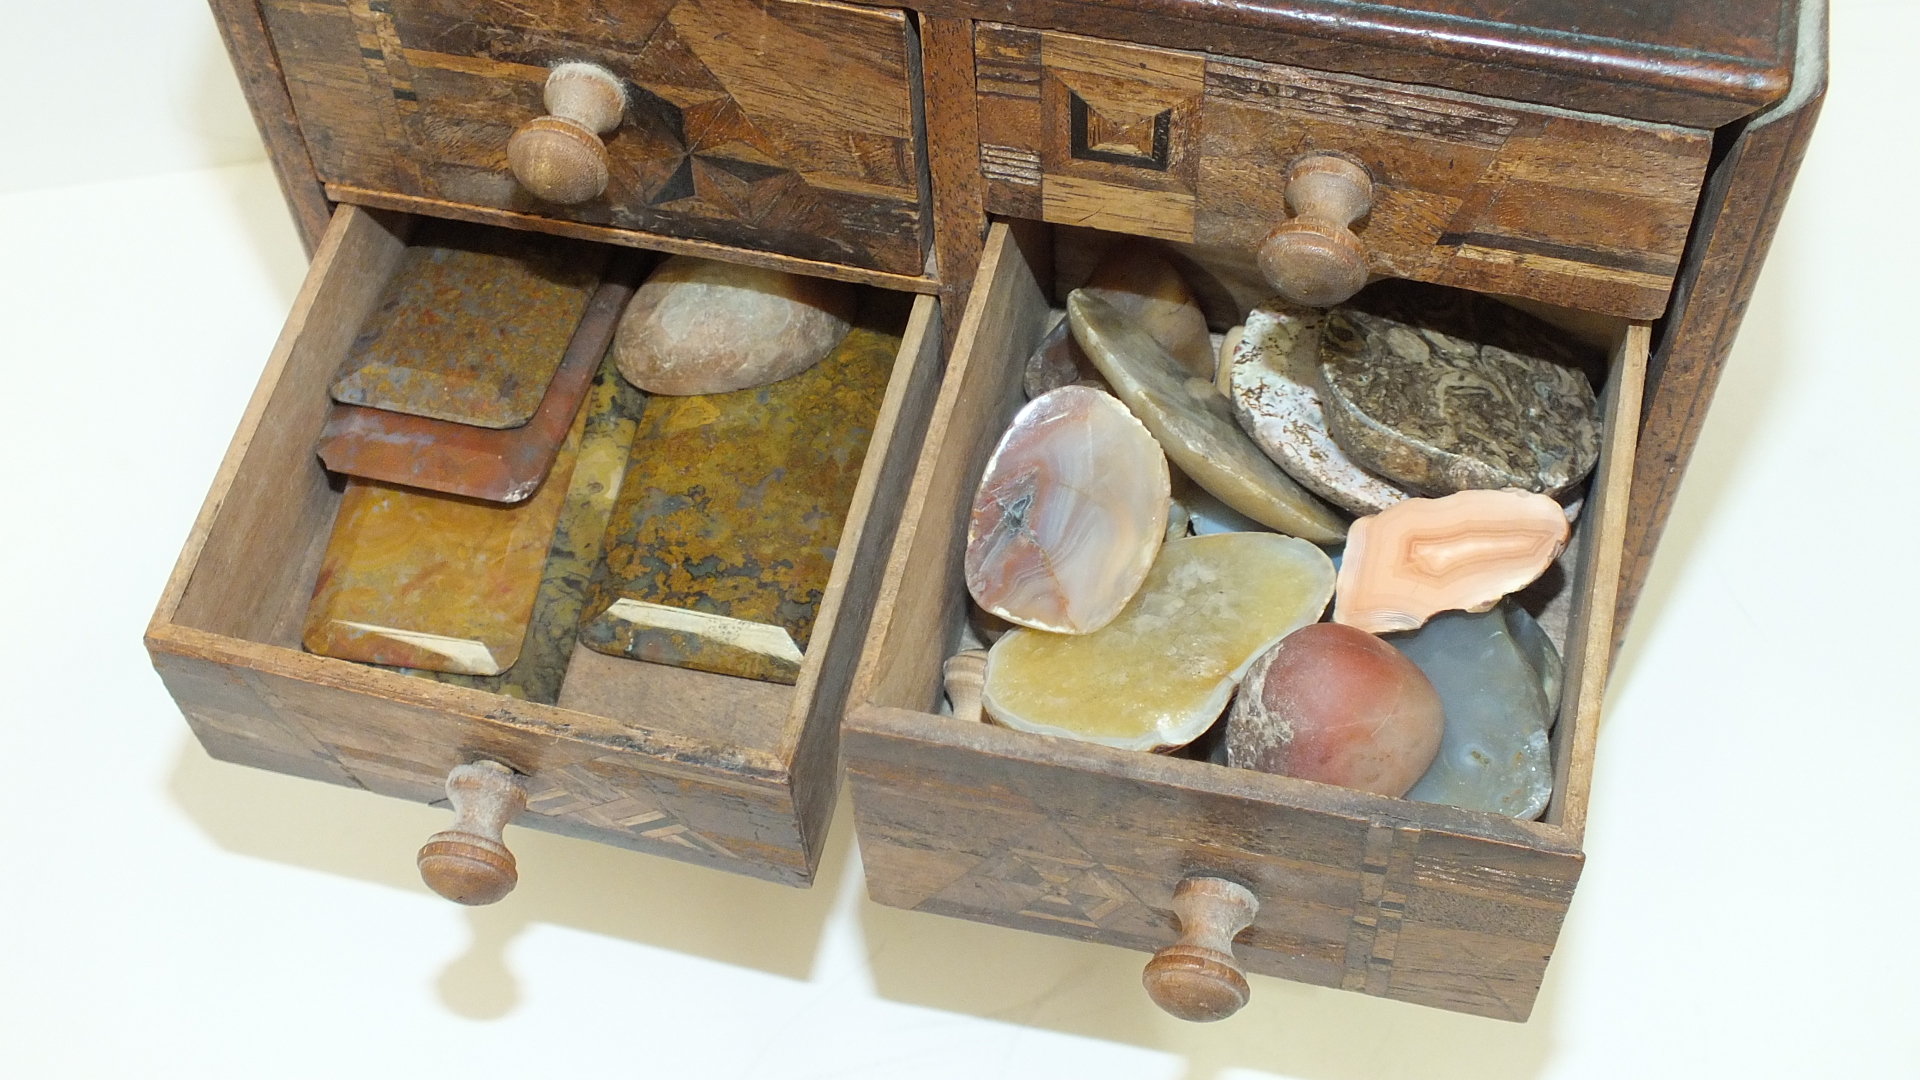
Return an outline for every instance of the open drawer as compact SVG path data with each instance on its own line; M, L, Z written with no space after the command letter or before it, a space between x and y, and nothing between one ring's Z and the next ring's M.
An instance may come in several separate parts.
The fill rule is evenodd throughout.
M334 216L145 638L156 668L199 739L216 758L430 803L444 801L450 769L484 758L511 768L527 804L515 823L647 851L794 885L810 884L836 794L839 718L938 378L939 314L933 297L915 298L796 686L779 685L576 652L562 707L538 704L301 651L301 627L341 497L338 479L324 470L313 449L330 409L328 385L400 260L411 218L343 205ZM594 668L577 693L573 676L584 663Z
M970 509L986 460L1021 403L1021 371L1053 305L1052 249L1046 226L995 224L933 415L851 695L844 748L869 893L876 902L1152 952L1173 944L1181 929L1173 913L1175 889L1190 878L1222 878L1246 887L1258 901L1257 917L1234 943L1247 970L1481 1015L1524 1021L1531 1009L1582 865L1582 841L1649 340L1646 324L1613 323L1614 353L1603 400L1606 435L1572 560L1564 687L1552 740L1555 792L1541 821L1528 821L1375 795L1178 757L1114 749L939 716L942 660L957 648L969 602L961 567Z

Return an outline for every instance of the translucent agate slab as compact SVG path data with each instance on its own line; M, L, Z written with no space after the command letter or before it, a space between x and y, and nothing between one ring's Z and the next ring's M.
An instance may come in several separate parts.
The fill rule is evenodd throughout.
M1321 544L1337 543L1346 535L1344 520L1283 472L1237 427L1226 400L1218 394L1210 380L1190 377L1177 360L1127 316L1096 296L1078 289L1069 296L1067 307L1073 334L1125 404L1143 421L1176 466L1229 506L1268 527Z
M1552 793L1553 772L1549 739L1561 677L1561 661L1551 642L1523 609L1514 604L1504 604L1483 613L1448 612L1434 618L1418 631L1385 638L1423 670L1440 695L1446 719L1440 749L1432 764L1405 797L1532 820L1545 810Z
M1164 455L1150 433L1117 399L1099 390L1070 384L1040 395L1017 413L987 464L970 516L964 567L969 590L982 608L1017 624L1061 633L1086 634L1109 623L1143 582L1166 533L1169 507L1169 474Z
M1563 508L1549 496L1515 490L1461 491L1438 499L1408 499L1376 515L1353 522L1340 571L1333 621L1377 633L1416 629L1436 612L1451 610L1483 611L1537 579L1565 548L1570 529Z
M1190 286L1168 259L1147 242L1125 241L1108 250L1085 285L1086 291L1110 303L1130 317L1180 363L1188 375L1209 379L1214 371L1216 358L1204 313Z
M1410 497L1408 491L1367 471L1348 456L1329 433L1314 379L1323 312L1293 305L1276 298L1252 310L1229 363L1230 397L1236 419L1264 452L1306 488L1351 512L1374 514Z
M1113 621L1095 633L1069 636L1026 629L1009 630L990 649L982 698L986 713L1006 727L1141 751L1183 745L1199 736L1221 715L1237 683L1255 657L1294 630L1318 620L1333 592L1334 570L1326 554L1306 541L1269 533L1233 533L1167 541L1141 589Z

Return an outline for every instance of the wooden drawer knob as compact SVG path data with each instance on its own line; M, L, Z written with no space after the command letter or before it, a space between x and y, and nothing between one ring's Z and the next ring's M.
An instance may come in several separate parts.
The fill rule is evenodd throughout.
M1291 165L1283 197L1295 216L1272 230L1264 239L1257 254L1260 269L1267 282L1286 299L1308 306L1325 307L1345 301L1366 284L1368 272L1365 248L1349 227L1372 209L1373 186L1366 166L1342 155L1324 152L1305 155Z
M615 129L622 120L626 96L620 80L605 68L590 63L568 62L553 68L546 82L543 99L549 114L529 121L514 132L507 146L509 166L520 183L538 198L559 204L575 204L599 197L609 182L609 157L599 136Z
M446 789L456 817L451 828L433 835L419 851L416 862L424 882L439 895L464 905L493 904L507 895L517 884L516 860L503 842L502 828L525 807L527 797L514 771L493 761L481 760L453 768L447 776Z
M1251 990L1232 952L1232 938L1252 923L1258 911L1258 900L1249 890L1233 882L1213 877L1192 877L1179 883L1171 903L1183 931L1176 943L1158 951L1145 967L1143 983L1154 1003L1178 1018L1198 1022L1218 1021L1232 1015L1247 1003Z

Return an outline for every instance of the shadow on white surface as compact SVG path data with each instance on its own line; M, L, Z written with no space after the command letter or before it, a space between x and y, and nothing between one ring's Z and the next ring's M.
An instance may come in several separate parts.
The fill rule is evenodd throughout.
M469 949L441 972L436 983L443 1003L457 1015L477 1020L499 1019L513 1010L521 995L505 953L528 926L541 923L582 930L799 980L807 979L848 858L851 828L838 828L830 835L816 888L803 890L728 874L667 859L509 825L506 839L519 864L520 885L499 904L464 911L472 937ZM209 838L227 851L430 896L415 870L414 855L425 839L451 821L447 811L350 789L214 761L189 735L168 778L168 794Z

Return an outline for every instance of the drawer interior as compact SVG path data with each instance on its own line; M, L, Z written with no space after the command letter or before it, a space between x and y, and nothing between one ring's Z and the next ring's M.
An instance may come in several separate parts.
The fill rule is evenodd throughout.
M901 302L904 334L797 685L783 685L610 657L576 646L564 707L530 702L303 652L302 628L345 481L323 468L313 449L331 407L328 386L403 255L414 218L344 205L337 213L149 631L149 645L191 721L220 725L252 763L435 802L447 768L484 752L533 777L529 824L540 824L539 772L619 761L687 791L709 784L800 818L799 853L784 853L775 876L804 879L811 872L832 800L838 716L904 485L882 483L882 473L909 469L936 371L932 353L939 341L937 306L930 296ZM560 799L547 822L558 831L587 831L607 822ZM223 677L253 705L189 702ZM177 666L190 660L218 664L219 672L184 673ZM316 762L286 760L304 751Z
M1170 892L1183 876L1212 867L1237 880L1273 883L1242 949L1249 969L1490 1015L1525 1018L1579 868L1588 784L1606 663L1648 337L1647 325L1535 307L1535 312L1612 346L1611 370L1600 393L1605 414L1604 445L1568 561L1564 691L1552 734L1555 792L1541 820L1527 821L1359 792L1184 758L1075 743L939 715L942 661L958 647L969 601L961 567L970 506L987 458L1019 405L1023 364L1060 304L1055 280L1073 281L1076 244L1059 244L1054 229L1031 222L995 223L917 470L850 705L846 756L871 892L881 902L1150 950L1173 941ZM989 839L996 814L1007 823L1039 821L1074 840L1073 856L1141 902L1077 922L1046 921L1013 900L996 861L1031 840ZM1397 873L1377 866L1398 843L1415 845L1392 910L1403 943L1432 949L1434 970L1379 979L1373 931L1353 931L1370 903L1372 928ZM1456 901L1452 917L1475 922L1468 905L1488 903L1487 926L1431 930L1419 921L1444 892ZM935 804L972 799L981 805L973 822L945 823ZM1525 929L1514 929L1514 910L1529 910ZM1474 974L1477 956L1501 970Z

